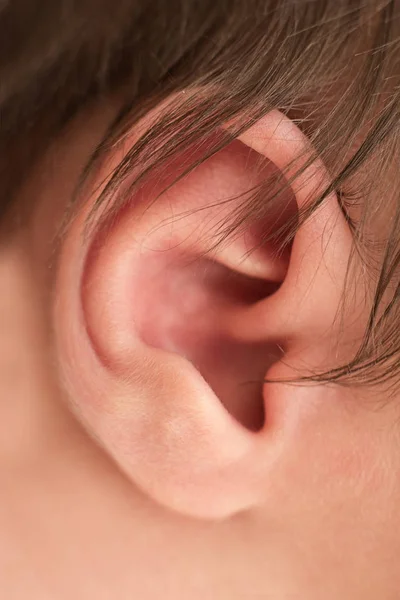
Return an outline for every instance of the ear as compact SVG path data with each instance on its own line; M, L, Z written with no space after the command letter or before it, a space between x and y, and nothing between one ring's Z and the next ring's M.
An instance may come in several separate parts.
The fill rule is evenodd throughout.
M88 208L75 220L64 240L58 273L55 312L55 325L62 376L76 411L87 428L135 484L155 500L172 509L203 518L225 517L264 502L268 483L282 455L293 450L293 429L301 430L303 419L327 395L323 387L305 388L263 383L265 379L294 377L306 370L330 367L340 355L335 339L338 329L337 312L343 289L352 239L334 193L299 230L290 249L280 254L270 243L250 252L263 228L277 226L277 213L218 247L213 247L215 233L240 200L240 196L275 169L290 177L310 155L308 141L294 123L275 110L242 134L238 139L174 185L154 203L160 191L175 178L185 159L181 157L171 166L163 181L148 181L132 201L85 246L83 232ZM282 204L279 220L286 220L330 183L327 171L318 159L298 177ZM238 200L220 204L229 197Z

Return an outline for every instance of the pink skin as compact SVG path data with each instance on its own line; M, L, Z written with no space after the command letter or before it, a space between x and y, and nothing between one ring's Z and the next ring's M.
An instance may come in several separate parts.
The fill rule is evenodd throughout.
M3 597L23 600L86 598L189 600L250 598L398 599L400 460L397 430L397 398L372 411L385 392L327 386L264 385L245 395L240 381L289 375L299 369L328 365L349 355L365 321L362 290L350 296L341 321L336 319L351 237L333 196L298 234L290 252L279 261L270 246L244 260L257 226L205 257L211 235L224 213L209 209L175 221L170 217L248 187L257 175L246 160L249 147L265 159L266 168L281 168L308 147L295 125L273 112L215 160L175 187L152 210L142 211L150 195L134 200L102 238L82 243L82 229L92 199L89 195L61 243L59 260L54 261L52 242L82 166L114 113L111 105L84 115L33 172L19 198L20 226L0 249L0 276L7 293L0 296L2 331L0 342L0 477L0 578ZM295 188L288 207L294 211L328 176L322 164L317 164ZM116 164L125 148L116 148L108 163ZM36 203L33 212L26 210L34 196Z

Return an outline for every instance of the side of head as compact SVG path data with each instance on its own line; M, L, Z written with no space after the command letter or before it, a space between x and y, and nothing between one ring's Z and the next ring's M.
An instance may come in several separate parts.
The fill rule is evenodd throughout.
M29 38L38 58L24 62L22 54L5 60L3 111L5 118L0 169L4 173L1 269L9 294L2 307L11 334L2 338L3 365L9 365L26 350L25 376L36 374L12 411L10 432L29 422L29 448L39 448L54 425L78 431L97 458L71 459L71 468L84 469L94 487L104 476L97 466L104 463L124 481L124 487L105 492L114 507L127 493L137 534L150 525L167 532L161 544L204 566L206 592L218 588L219 598L232 597L224 572L243 590L250 569L255 593L283 598L295 592L305 597L394 598L400 584L394 559L400 546L398 410L399 342L397 338L399 197L396 165L400 106L398 65L393 50L398 45L398 2L388 2L377 9L372 2L269 3L253 0L245 9L222 2L137 2L102 3L104 11L89 31L94 8L88 0L76 9L66 3L64 17L53 5L43 23L59 42L34 30ZM18 3L11 2L0 13L0 28L17 21ZM4 427L3 456L8 458L23 447ZM0 377L0 398L15 392L3 366ZM58 439L60 452L79 447L75 436ZM133 515L144 502L150 509L141 523ZM168 597L192 597L176 584ZM145 575L128 589L144 594ZM149 553L142 566L144 574L155 565ZM178 582L183 566L169 566ZM14 48L12 36L3 38L5 47ZM204 539L201 553L195 545L199 535ZM60 544L72 533L63 529ZM120 518L111 510L110 523Z

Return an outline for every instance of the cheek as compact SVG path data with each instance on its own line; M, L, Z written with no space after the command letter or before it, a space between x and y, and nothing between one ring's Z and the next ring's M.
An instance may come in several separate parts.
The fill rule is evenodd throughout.
M299 411L296 423L292 430L292 441L286 448L294 450L282 456L275 482L276 499L281 503L283 519L297 519L299 514L309 515L326 530L330 530L333 536L349 536L350 546L353 533L363 536L364 532L378 531L378 536L391 534L394 527L400 526L400 482L397 476L400 466L400 455L398 441L394 426L396 416L391 409L372 409L372 400L365 397L355 397L348 389L327 387L324 399L312 410ZM307 525L307 516L304 521Z

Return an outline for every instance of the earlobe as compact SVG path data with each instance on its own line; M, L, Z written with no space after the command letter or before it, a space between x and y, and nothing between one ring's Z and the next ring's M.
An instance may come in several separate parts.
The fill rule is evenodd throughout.
M177 176L172 168L164 182L150 181L114 221L101 231L84 251L80 243L85 217L83 212L66 236L60 264L55 309L55 322L61 367L69 394L74 400L76 412L93 435L134 483L162 505L201 518L223 518L261 503L272 467L281 451L286 431L281 427L288 410L295 410L296 399L271 399L263 380L272 372L279 376L283 347L287 355L297 356L301 348L301 362L309 367L332 356L333 348L326 335L334 324L352 239L333 195L297 233L291 253L280 255L267 246L250 253L246 233L212 250L215 230L228 217L233 205L219 202L228 198L237 198L262 180L272 169L298 168L309 155L306 138L290 120L274 110L233 143L175 185L153 203L163 185ZM287 217L312 198L329 182L324 166L315 161L293 184L293 198L287 198ZM260 155L265 159L265 171L259 168Z

